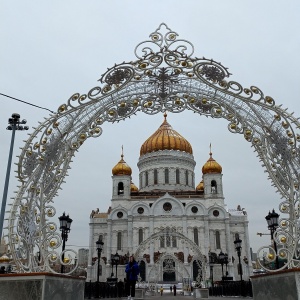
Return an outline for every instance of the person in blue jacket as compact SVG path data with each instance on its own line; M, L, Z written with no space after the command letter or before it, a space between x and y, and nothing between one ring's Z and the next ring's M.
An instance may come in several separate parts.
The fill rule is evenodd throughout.
M126 291L128 298L128 300L134 299L135 295L135 288L136 282L138 278L139 272L140 274L139 267L133 256L130 256L128 264L126 266L125 273L126 271L127 286Z

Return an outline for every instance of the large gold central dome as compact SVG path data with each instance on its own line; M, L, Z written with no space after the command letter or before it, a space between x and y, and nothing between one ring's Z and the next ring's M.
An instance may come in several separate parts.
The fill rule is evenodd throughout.
M170 124L166 121L167 114L164 114L164 121L158 129L145 141L141 147L140 151L140 155L144 155L144 154L156 151L163 150L177 150L186 152L192 154L193 152L192 148L190 143L176 131L172 128Z

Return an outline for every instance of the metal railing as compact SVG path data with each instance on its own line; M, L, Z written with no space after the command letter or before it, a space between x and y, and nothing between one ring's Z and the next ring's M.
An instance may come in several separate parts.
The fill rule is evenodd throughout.
M252 284L250 280L248 281L240 281L220 282L214 283L214 287L210 287L209 290L209 295L212 296L236 296L249 297L253 297L252 286Z

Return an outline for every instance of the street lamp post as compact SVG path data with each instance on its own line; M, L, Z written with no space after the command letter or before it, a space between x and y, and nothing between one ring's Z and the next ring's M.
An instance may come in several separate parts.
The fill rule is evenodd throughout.
M228 268L227 270L228 264L228 255L226 252L224 255L225 272L225 276L227 279L228 273Z
M223 282L224 274L223 266L224 264L224 260L225 256L223 252L221 251L219 255L219 261L221 265L222 269L222 280Z
M111 267L112 269L111 274L111 278L115 277L114 276L113 270L114 262L114 255L111 255Z
M104 244L102 240L100 240L100 236L98 240L96 243L97 252L98 256L98 260L97 277L97 293L96 297L99 298L99 274L100 264L100 260L101 254L103 247Z
M240 292L242 296L242 283L243 285L242 280L242 273L241 258L240 260L241 255L241 251L242 247L241 246L242 240L237 236L234 242L235 248L236 249L239 261L239 268L240 278L240 282L241 286L240 287L241 291Z
M71 224L73 220L71 218L70 219L68 214L66 217L65 212L64 212L62 216L59 217L60 226L61 236L63 241L62 250L63 254L62 255L62 261L63 263L61 265L61 273L64 273L64 264L63 266L64 261L64 257L65 243L68 239L68 234L70 231Z
M117 267L119 263L120 259L120 255L116 252L116 254L114 256L114 261L116 268L116 279L117 277Z
M271 214L270 210L269 213L265 218L267 222L268 226L268 228L270 231L271 237L271 241L273 242L276 258L275 263L276 261L276 269L279 269L279 262L277 252L277 245L274 239L274 233L278 227L278 224L279 214L276 213L274 209L273 209Z
M2 237L4 218L7 199L8 188L9 184L11 166L13 150L15 137L15 131L20 130L28 130L29 128L28 126L24 126L22 125L27 123L27 121L23 119L24 120L20 121L20 115L16 113L13 113L11 117L8 121L9 126L5 129L13 131L12 132L12 134L10 146L9 155L6 174L5 183L3 193L2 204L1 208L0 221L0 237Z

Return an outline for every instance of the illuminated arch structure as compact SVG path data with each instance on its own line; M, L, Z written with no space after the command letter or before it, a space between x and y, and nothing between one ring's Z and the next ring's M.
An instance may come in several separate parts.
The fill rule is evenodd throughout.
M300 121L285 109L276 105L272 97L264 95L258 87L243 88L240 84L229 79L230 74L225 67L213 60L193 57L194 47L190 42L178 38L178 34L170 29L163 23L150 36L149 40L139 43L135 49L136 60L126 63L117 64L104 73L100 79L100 85L93 88L85 94L74 93L66 103L59 106L57 112L38 125L23 147L18 163L18 176L21 184L11 207L8 224L9 247L19 272L31 272L47 270L53 271L50 266L62 257L62 253L58 253L58 248L62 242L53 218L56 212L52 202L66 175L74 154L82 145L87 138L100 136L102 132L101 125L105 122L117 122L140 111L150 115L166 111L179 113L187 109L212 118L225 118L228 122L228 131L241 134L254 148L276 190L280 193L283 199L279 206L282 218L275 236L276 241L280 246L279 257L287 258L289 267L298 266L298 251L299 231L298 227L299 207L300 136L299 131ZM270 247L267 258L274 262L275 256ZM34 254L38 249L40 253L40 261ZM71 263L66 259L65 264Z

